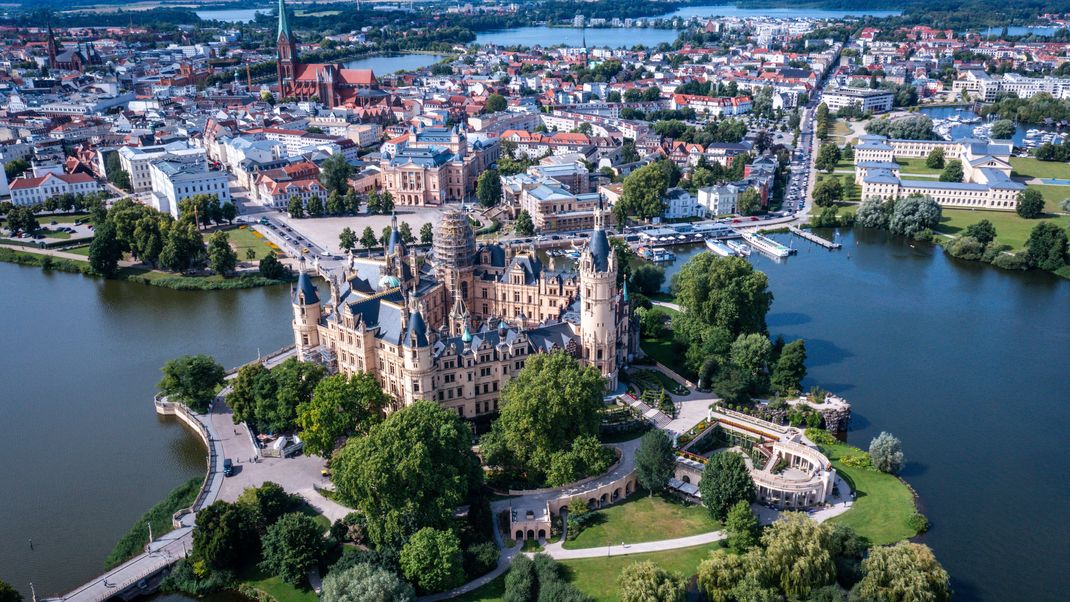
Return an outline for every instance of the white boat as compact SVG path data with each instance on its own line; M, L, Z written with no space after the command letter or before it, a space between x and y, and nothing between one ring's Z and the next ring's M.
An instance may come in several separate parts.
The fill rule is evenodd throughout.
M720 242L711 239L707 239L705 242L706 247L711 251L718 255L725 257L734 256L735 252L724 244Z
M727 246L740 256L749 256L751 253L751 248L745 244L738 241L730 240L726 240L725 245Z

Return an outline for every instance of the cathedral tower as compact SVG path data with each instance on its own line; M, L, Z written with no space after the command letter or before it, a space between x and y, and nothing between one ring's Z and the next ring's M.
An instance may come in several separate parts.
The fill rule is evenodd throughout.
M618 267L617 262L604 229L602 211L600 206L595 215L595 227L588 245L581 255L579 265L580 289L579 293L580 311L580 326L584 360L597 368L606 379L608 389L614 389L617 385L618 372L617 351L617 298L618 294L616 282Z
M474 272L476 260L476 247L475 234L468 220L466 212L462 210L450 211L444 214L434 232L433 244L434 258L438 279L443 282L447 292L446 300L456 306L458 298L463 306L469 308L474 307Z
M297 63L298 59L295 41L289 26L285 0L279 0L278 11L277 54L277 76L279 84L280 99L293 94L288 94L295 84Z

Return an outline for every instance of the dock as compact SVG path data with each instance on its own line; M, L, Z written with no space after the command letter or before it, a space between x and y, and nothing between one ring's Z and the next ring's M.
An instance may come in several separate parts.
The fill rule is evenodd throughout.
M799 228L793 225L788 227L792 233L804 239L817 244L827 249L839 249L842 245L839 243L831 241Z

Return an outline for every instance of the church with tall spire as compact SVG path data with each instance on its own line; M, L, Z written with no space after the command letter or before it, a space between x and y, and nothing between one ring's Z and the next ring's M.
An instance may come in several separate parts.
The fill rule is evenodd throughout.
M369 107L390 102L390 95L380 89L374 73L371 69L347 69L342 64L324 63L301 63L299 55L297 42L290 25L288 11L284 0L279 0L277 36L276 41L278 94L281 99L295 99L301 101L316 100L329 108L342 107Z
M350 257L345 270L326 277L330 295L323 303L309 273L303 270L292 293L294 342L302 360L319 362L340 373L372 372L394 400L393 410L423 399L433 400L469 419L495 414L502 388L532 354L560 350L601 371L609 389L617 388L620 371L636 351L637 339L626 289L617 286L618 264L600 218L576 266L558 270L552 258L546 266L533 249L494 243L477 244L464 208L444 213L436 228L431 254L409 251L394 218L382 257L372 259Z

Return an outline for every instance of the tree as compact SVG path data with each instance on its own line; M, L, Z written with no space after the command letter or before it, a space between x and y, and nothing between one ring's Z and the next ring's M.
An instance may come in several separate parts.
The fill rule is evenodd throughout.
M432 224L430 222L422 224L420 231L420 244L431 244L433 241L433 237L434 233Z
M295 497L288 493L277 483L268 481L257 487L250 487L244 490L239 496L236 503L246 505L254 512L260 531L263 532L281 517L290 511L295 505Z
M380 209L383 214L389 214L393 212L395 207L395 202L392 195L388 190L381 195L380 202Z
M945 166L939 177L939 181L944 182L962 182L964 177L963 167L961 161L956 159L948 160Z
M700 564L697 571L697 580L699 588L704 591L711 602L729 602L733 600L732 591L743 579L747 571L744 558L736 554L730 554L722 550L715 550L704 560Z
M287 583L296 584L305 578L306 573L317 566L325 551L323 530L312 517L296 512L283 515L275 523L270 526L262 539L262 548L263 560L259 563L262 570L281 577Z
M12 233L17 232L32 233L39 229L40 225L31 208L27 206L16 206L7 211L7 227Z
M815 159L815 167L828 173L832 173L840 161L842 156L839 148L836 144L830 143L821 144L817 157Z
M373 229L369 226L366 226L362 233L360 240L360 244L367 249L369 249L377 245L378 241Z
M193 223L181 223L175 222L168 228L160 254L159 259L160 265L165 269L176 272L184 272L188 270L194 265L202 262L205 254L203 238L201 234Z
M450 528L455 508L466 499L471 489L482 484L482 473L479 461L471 450L471 433L468 426L457 414L428 401L419 401L391 414L385 421L374 426L366 437L350 439L333 460L333 480L342 499L365 513L368 518L368 538L378 546L398 547L417 530L424 527Z
M737 197L736 210L739 215L745 215L757 212L760 208L761 204L761 197L756 188L749 187Z
M500 112L506 110L507 106L507 100L502 95L495 93L489 95L484 106L484 111L488 113Z
M1052 271L1057 270L1065 264L1067 252L1067 233L1055 224L1050 222L1042 222L1034 226L1026 243L1025 263L1029 267Z
M872 440L869 447L869 453L872 464L875 468L883 472L895 474L901 470L904 464L904 457L900 440L889 433L883 431Z
M765 529L761 537L762 550L759 571L768 583L773 584L791 599L805 599L812 590L832 583L836 575L835 567L830 549L830 536L828 526L817 523L801 512L784 512L780 519Z
M670 185L668 171L658 161L644 166L632 172L624 179L622 195L617 204L622 212L628 215L635 215L645 220L660 216L665 212L664 196Z
M993 223L987 219L983 219L978 222L969 225L963 232L963 236L974 238L983 245L987 245L996 239L997 233Z
M931 169L944 169L945 165L945 155L943 147L936 147L926 156L926 166Z
M385 226L382 231L378 242L385 249L388 245L393 231L390 226Z
M784 346L774 366L771 378L771 384L773 389L785 395L800 391L802 387L802 381L806 374L806 357L805 343L803 339L798 339Z
M354 432L366 433L371 426L377 422L382 408L387 407L390 401L373 375L366 371L348 377L343 374L332 375L322 379L315 387L311 399L298 405L296 411L296 422L307 453L327 458L334 449L337 440Z
M21 593L12 586L4 581L0 580L0 602L22 602L23 599Z
M292 195L289 201L288 208L288 212L292 218L298 219L304 217L304 205L301 199L296 195Z
M306 212L309 217L323 217L325 210L322 199L318 196L311 196L307 203Z
M551 455L549 468L547 472L547 483L553 487L561 486L573 482L590 475L599 474L606 471L612 463L614 455L609 449L602 446L595 435L580 435L572 442L571 449L557 451Z
M1028 219L1034 219L1039 217L1043 214L1044 208L1044 199L1042 194L1036 188L1028 188L1018 193L1016 211L1020 217Z
M290 429L295 426L297 407L311 399L315 388L325 374L324 368L317 364L299 361L295 358L290 358L269 372L270 380L258 382L255 412L256 425L261 431L271 433Z
M222 501L217 501L197 513L197 527L193 532L193 541L192 556L216 570L236 571L247 559L254 558L259 550L260 543L257 531L257 520L254 509L244 504L233 504Z
M341 570L334 568L324 577L320 599L324 602L412 602L416 597L412 587L401 579L392 571L367 563L358 563Z
M335 153L326 159L322 164L320 168L320 180L326 190L330 193L334 193L338 195L345 195L349 189L348 179L352 176L353 168L341 153Z
M812 192L812 196L814 204L819 207L830 207L843 198L843 186L841 180L835 177L824 177L815 184Z
M856 224L868 228L875 228L884 229L888 228L892 211L894 207L894 201L884 201L876 197L872 197L863 201L856 212Z
M603 405L604 381L599 371L591 366L581 366L573 357L562 351L530 356L522 370L515 374L502 390L500 415L488 436L508 450L507 461L538 478L550 471L552 455L569 448L575 439L583 435L597 436ZM502 458L487 458L488 464L493 464Z
M686 589L685 581L681 575L668 572L649 561L633 562L623 569L618 578L619 599L623 602L684 602Z
M339 236L339 244L340 248L349 251L355 248L357 243L357 237L355 232L347 226L341 232Z
M863 577L856 589L859 599L870 600L893 600L942 602L951 599L949 576L937 560L928 546L909 542L901 542L893 546L881 546L873 548L867 558L862 561Z
M741 456L732 452L715 453L707 462L699 486L703 503L717 520L725 520L730 509L740 501L750 503L755 499L756 495L753 481Z
M675 457L671 440L662 429L654 429L643 435L635 457L636 474L639 484L652 493L663 491L673 474L675 466Z
M370 214L375 214L382 213L382 196L377 189L373 189L368 193L367 200L367 212Z
M934 227L939 223L942 213L940 206L928 196L913 195L896 201L889 223L889 229L892 233L904 236L912 237L927 229Z
M723 258L710 253L700 253L688 261L673 279L672 289L679 304L685 308L684 320L696 320L703 324L723 328L733 341L740 333L766 332L765 317L772 303L773 295L768 289L768 280L764 273L757 271L744 259L736 257Z
M399 233L403 242L407 244L410 244L416 240L412 233L411 226L406 222L401 222L398 229Z
M209 239L208 251L209 263L213 271L221 275L226 276L230 274L235 270L237 263L237 256L235 251L231 247L229 243L229 236L224 232L220 231L213 234Z
M399 562L402 573L409 581L414 583L421 592L430 593L445 591L464 583L464 575L460 542L456 535L451 530L442 530L426 527L416 532L402 547Z
M767 365L773 345L765 334L751 333L746 334L740 334L731 346L729 356L732 368L736 370L746 386L746 392L753 394L764 392L768 389Z
M535 227L530 214L527 210L523 209L518 213L515 223L514 229L517 234L524 236L532 236L535 232Z
M277 280L286 278L289 274L289 270L279 262L274 252L270 251L265 257L260 260L258 270L261 277Z
M745 501L739 501L730 509L725 522L725 529L728 547L735 552L741 554L756 546L759 542L760 526L757 518L751 508L749 503Z
M195 412L205 412L216 395L216 391L223 383L225 371L212 357L205 355L185 355L167 362L162 369L164 377L157 385L163 394L175 401L184 403Z
M488 208L495 206L501 201L502 195L502 188L499 172L495 169L487 169L478 178L477 183L476 194L481 205Z
M1012 138L1016 131L1016 126L1013 121L1006 119L1001 119L993 122L990 132L990 137L993 139L1007 140Z
M94 237L89 247L89 261L91 269L95 272L110 278L117 272L118 262L122 257L122 246L117 237L115 225L111 221L106 221L96 228Z
M30 163L24 159L15 159L4 164L5 175L6 175L9 181L14 179L30 168Z
M649 263L643 263L633 270L631 277L631 283L635 291L649 297L659 292L665 279L665 270L659 266Z

